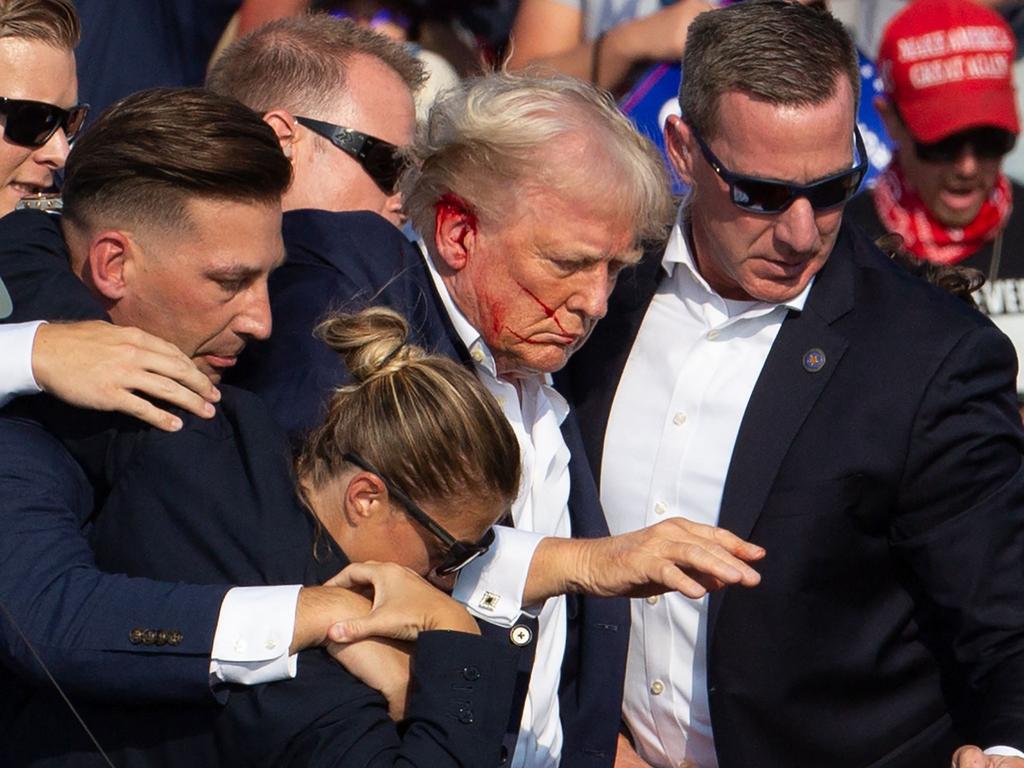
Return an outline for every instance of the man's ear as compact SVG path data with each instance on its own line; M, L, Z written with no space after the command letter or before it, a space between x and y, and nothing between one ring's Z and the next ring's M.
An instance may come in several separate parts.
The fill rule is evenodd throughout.
M679 115L670 115L666 121L664 132L664 137L667 154L675 170L686 185L693 186L694 180L693 165L695 161L696 144L691 129Z
M456 272L464 268L473 252L476 244L478 223L476 215L468 204L456 195L448 193L439 200L436 207L435 228L435 247L440 258L447 267Z
M388 493L380 478L368 472L360 471L349 480L344 495L344 514L350 526L357 526L368 522L379 515L382 510L387 509Z
M83 277L106 299L115 302L123 298L132 274L135 245L129 235L118 230L110 230L97 233L91 238L85 265L86 273Z
M275 109L264 114L263 119L274 131L280 143L283 152L290 160L293 155L295 143L301 139L301 133L297 129L297 124L294 116L285 109Z
M910 138L908 131L900 119L896 110L889 100L883 96L879 95L874 98L873 103L889 135L895 143L897 147L907 142Z

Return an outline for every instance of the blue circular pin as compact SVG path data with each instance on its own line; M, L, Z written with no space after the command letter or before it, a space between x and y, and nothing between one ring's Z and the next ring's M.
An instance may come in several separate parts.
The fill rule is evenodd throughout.
M816 348L812 348L806 352L803 358L803 367L809 372L814 373L819 371L826 365L826 356L823 350Z

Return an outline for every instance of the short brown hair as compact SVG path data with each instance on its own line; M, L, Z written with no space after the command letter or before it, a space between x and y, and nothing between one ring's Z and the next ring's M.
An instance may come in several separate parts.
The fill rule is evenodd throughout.
M856 49L841 23L826 11L785 0L747 0L739 3L700 14L690 23L683 59L684 76L679 95L684 120L708 140L717 134L720 97L727 92L738 92L769 104L805 107L822 104L835 96L838 79L844 75L850 84L854 98L854 115L859 98L860 76Z
M492 498L508 507L517 495L521 476L518 440L495 400L471 372L454 360L427 352L407 343L409 328L403 317L391 309L376 307L354 314L341 314L328 318L317 329L317 334L343 357L355 383L338 389L332 398L325 422L311 434L297 462L299 480L319 488L347 467L344 454L354 451L418 501L456 501L464 499Z
M71 51L78 45L81 30L79 18L71 0L0 0L0 38L20 38L40 41L57 48Z
M81 228L144 223L171 227L188 223L186 202L194 198L277 204L290 183L291 168L271 128L254 112L238 102L201 89L161 88L134 93L107 109L77 141L68 158L63 193L65 220Z
M325 112L345 93L348 64L352 57L360 54L375 58L393 70L414 93L425 81L424 67L404 46L349 20L340 20L324 13L279 19L262 26L230 45L213 64L207 76L207 87L215 92L235 98L262 114L273 109L285 109L296 113Z

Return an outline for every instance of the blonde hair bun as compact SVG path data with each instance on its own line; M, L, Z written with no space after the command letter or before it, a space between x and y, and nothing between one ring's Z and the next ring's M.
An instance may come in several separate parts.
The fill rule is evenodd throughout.
M364 383L382 375L389 375L397 372L411 361L423 357L423 352L419 348L408 344L409 326L405 319L396 311L383 307L374 307L355 314L335 314L320 323L315 330L316 335L335 351L341 354L350 373L357 382Z

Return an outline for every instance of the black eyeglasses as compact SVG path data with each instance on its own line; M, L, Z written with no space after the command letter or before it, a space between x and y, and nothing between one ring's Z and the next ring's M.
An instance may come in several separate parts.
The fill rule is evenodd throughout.
M933 163L945 163L957 161L969 144L974 154L980 160L995 160L1001 158L1012 150L1016 142L1016 135L1004 129L990 126L984 126L962 131L934 143L926 143L914 142L915 152L920 160Z
M361 132L345 127L306 117L296 116L296 121L329 141L335 146L357 161L363 169L384 193L389 195L394 193L400 175L406 164L406 160L398 146Z
M66 109L44 102L0 97L0 115L5 115L4 137L12 143L27 147L36 148L44 146L59 128L63 128L68 141L72 140L82 127L89 110L89 105L82 104Z
M712 151L694 128L690 128L708 164L729 187L732 202L741 209L758 214L772 214L784 211L798 198L806 198L814 210L821 211L836 207L845 203L856 193L867 169L867 158L865 146L859 130L855 127L854 133L858 162L854 168L821 179L807 185L799 185L784 181L768 179L736 173L728 170Z
M401 504L409 515L432 534L445 546L446 550L435 572L442 576L455 573L486 552L494 540L494 530L489 528L478 543L474 543L458 540L428 515L402 490L360 456L350 452L343 455L344 460L380 478L391 496Z

